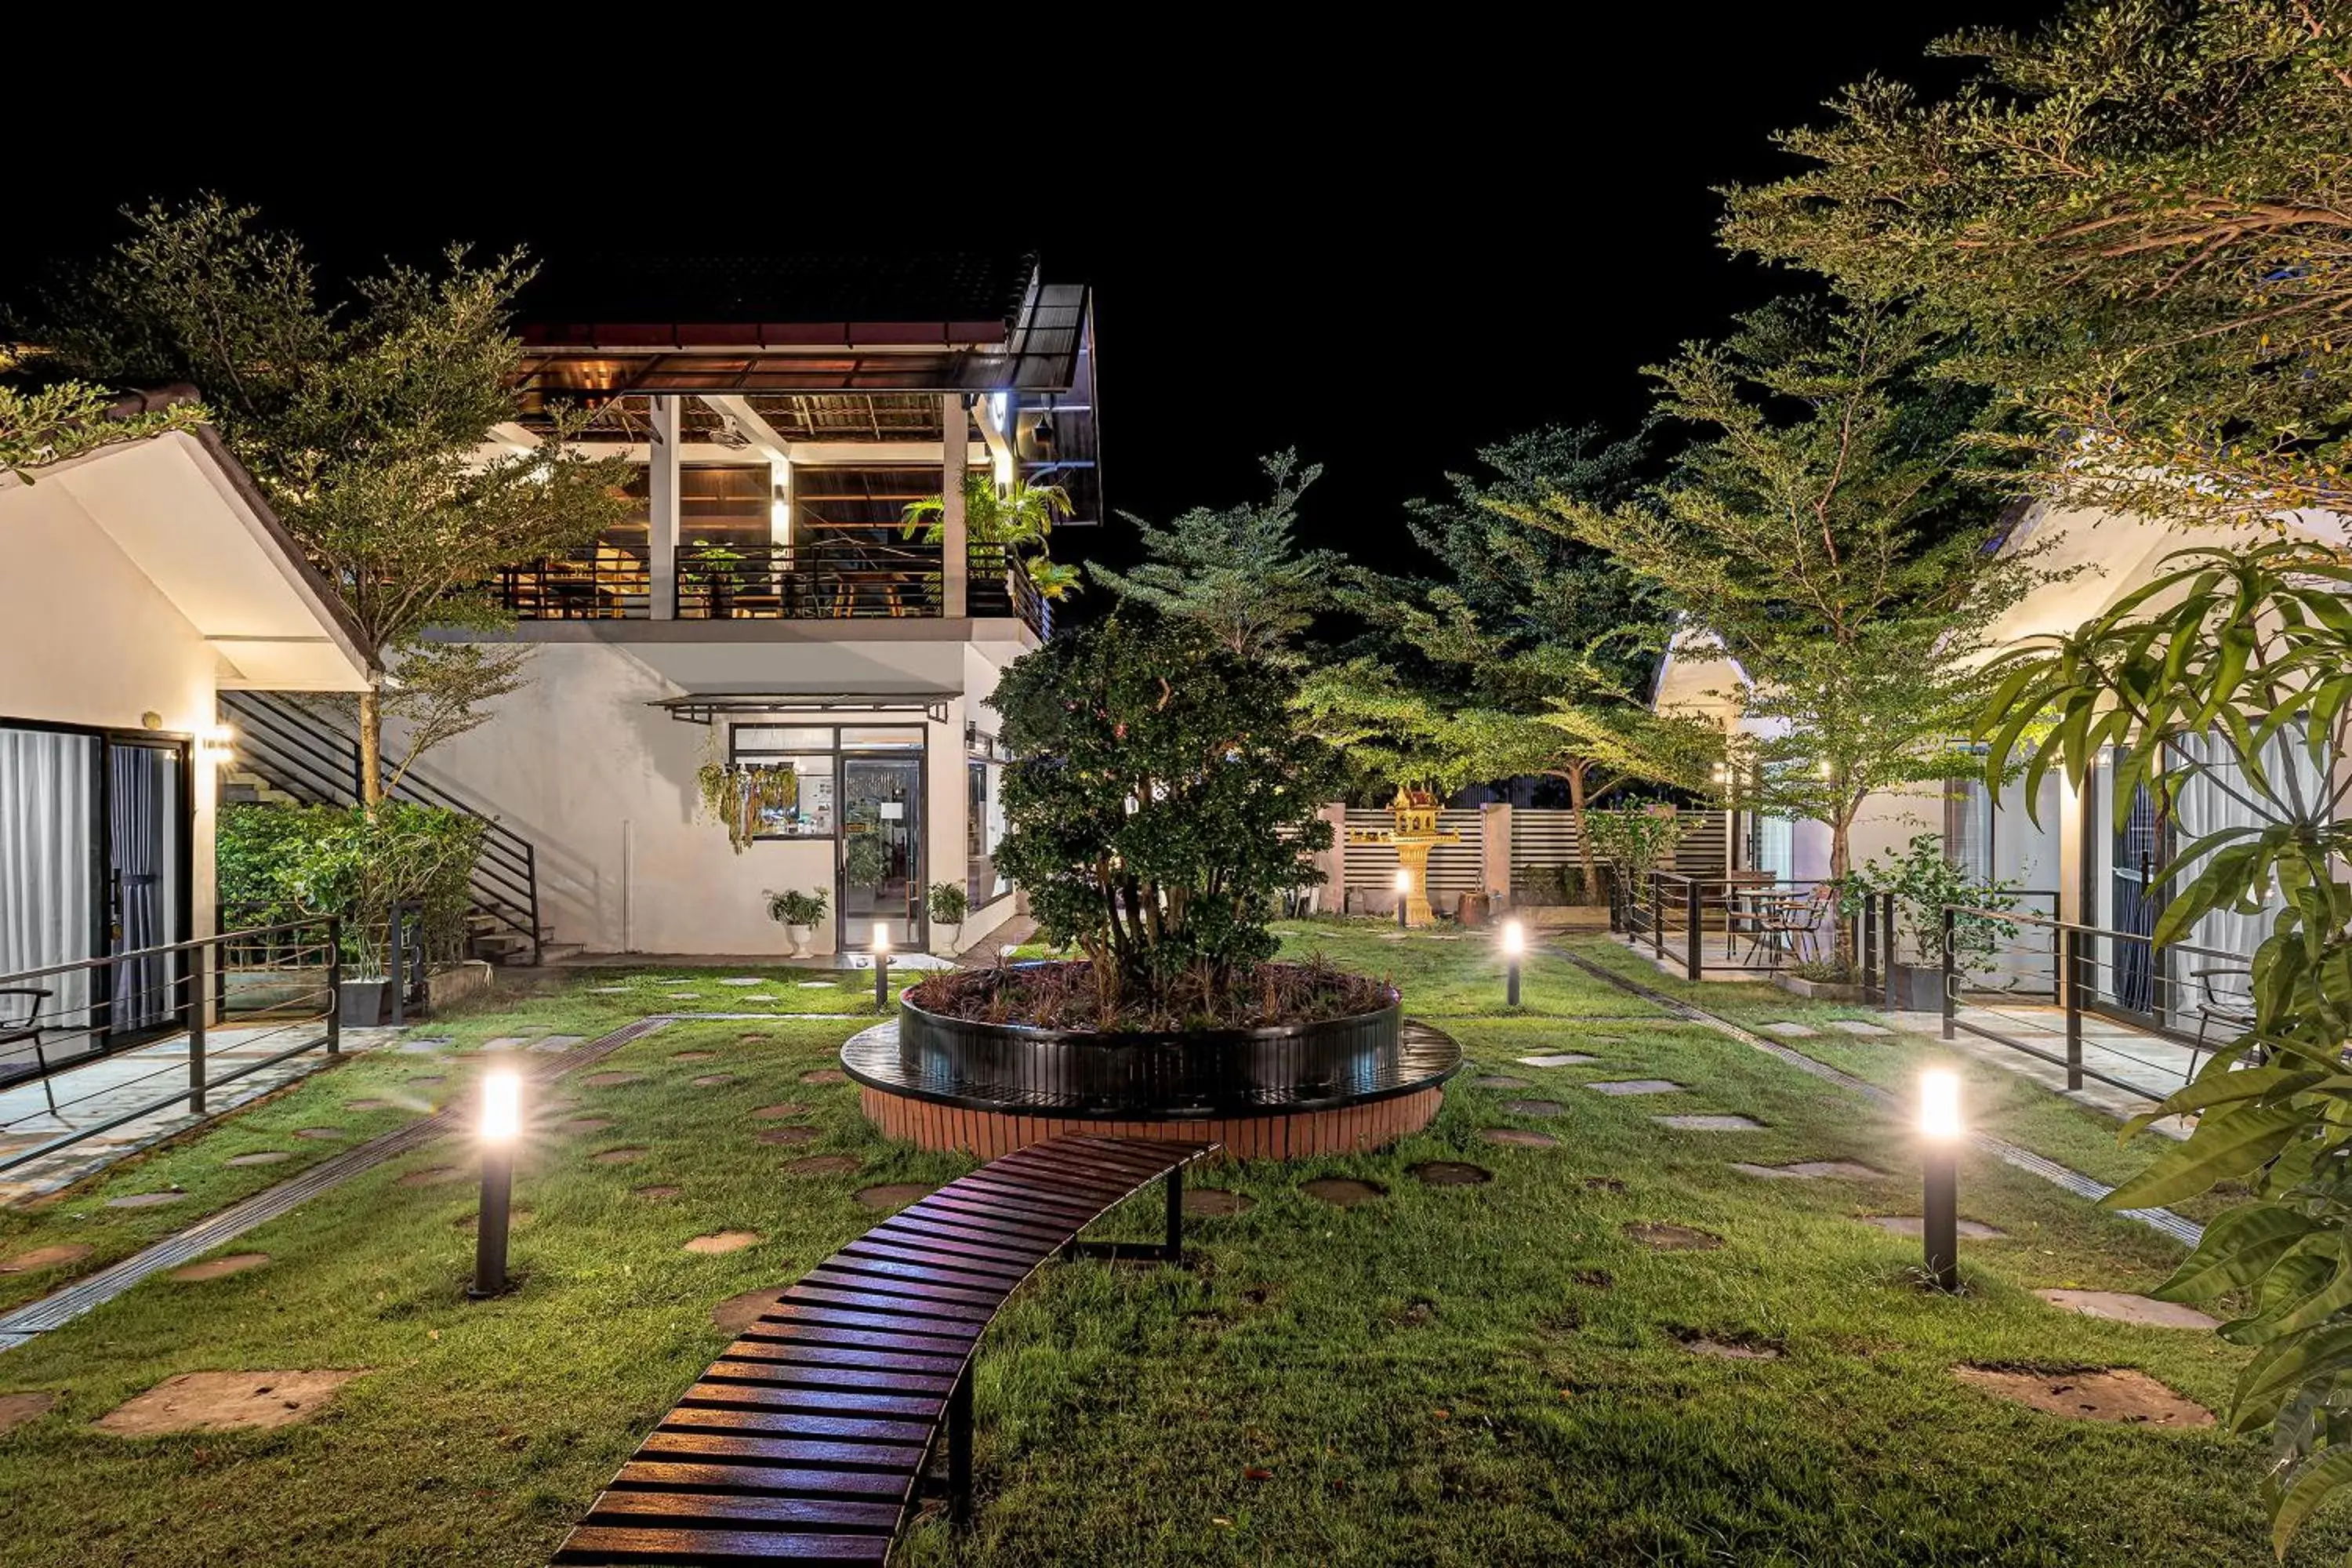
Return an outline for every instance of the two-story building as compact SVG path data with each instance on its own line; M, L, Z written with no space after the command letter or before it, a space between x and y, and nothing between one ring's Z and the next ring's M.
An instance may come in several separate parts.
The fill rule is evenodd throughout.
M518 417L497 433L509 447L535 445L559 404L594 410L580 443L638 465L637 517L563 559L516 563L495 586L533 656L529 686L500 702L491 722L429 753L422 781L488 815L530 845L541 935L593 951L751 954L782 948L767 895L796 889L828 895L817 951L866 950L878 921L899 951L942 944L925 918L925 889L942 881L966 889L971 910L954 944L968 947L1013 911L1012 889L991 861L1003 825L997 718L985 703L1004 667L1050 633L1052 611L1013 550L970 535L965 479L1064 489L1074 529L1099 521L1089 292L1022 255L907 258L802 257L565 268L572 286L530 300ZM905 528L909 503L943 497L939 542Z

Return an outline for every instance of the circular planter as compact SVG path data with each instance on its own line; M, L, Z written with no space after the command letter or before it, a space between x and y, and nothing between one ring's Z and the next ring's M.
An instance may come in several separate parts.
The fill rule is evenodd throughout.
M856 1035L841 1050L842 1068L860 1087L867 1115L886 1132L931 1148L964 1150L988 1158L1071 1131L1216 1141L1238 1157L1298 1157L1379 1147L1425 1125L1439 1107L1443 1082L1461 1067L1461 1051L1449 1036L1405 1017L1392 990L1384 1007L1338 1019L1254 1029L1117 1034L981 1022L935 1014L902 998L898 1018Z

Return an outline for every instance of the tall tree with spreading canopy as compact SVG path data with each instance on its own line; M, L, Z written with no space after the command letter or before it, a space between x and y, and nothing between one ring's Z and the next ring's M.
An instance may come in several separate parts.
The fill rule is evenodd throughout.
M1370 649L1308 672L1298 701L1315 731L1341 747L1369 773L1446 793L1467 784L1532 775L1561 780L1575 815L1587 887L1598 884L1585 811L1616 790L1642 781L1703 789L1722 746L1719 732L1698 721L1653 713L1641 695L1664 636L1664 618L1646 584L1607 555L1563 531L1541 505L1548 495L1572 494L1604 504L1633 494L1644 454L1637 441L1595 447L1595 431L1549 426L1481 450L1484 476L1450 475L1451 496L1410 503L1409 530L1442 569L1433 580L1354 574L1339 597L1372 626Z
M478 265L454 247L430 269L397 265L354 283L349 300L323 301L299 241L255 227L255 211L208 195L179 207L154 205L129 215L133 232L110 254L46 301L38 333L68 368L111 386L188 381L199 387L226 439L349 610L373 657L373 681L357 704L364 799L383 797L383 721L388 714L414 721L410 756L482 721L481 702L519 684L525 648L428 641L429 626L494 630L507 619L479 590L501 567L587 543L630 511L624 459L585 459L557 437L529 452L483 456L492 427L512 417L520 344L507 328L512 303L531 270L519 253Z
M1787 132L1781 143L1811 166L1779 183L1733 190L1723 237L1729 247L1814 269L1853 289L1909 293L1938 324L1967 334L1944 373L1990 386L2033 417L2027 429L2052 487L2083 502L2187 521L2234 521L2298 506L2344 507L2352 445L2352 10L2336 0L2071 0L2058 17L2030 37L1983 29L1940 39L1931 53L1981 62L1972 80L1939 100L1875 78L1846 89L1829 125Z
M1300 468L1295 449L1261 459L1273 493L1267 500L1222 508L1194 507L1164 527L1122 512L1142 533L1144 562L1125 574L1088 562L1087 570L1094 581L1120 596L1174 619L1200 625L1222 646L1242 658L1295 663L1291 643L1329 602L1330 581L1345 562L1336 551L1298 551L1295 537L1297 500L1323 472L1319 464Z
M1868 795L1948 776L1966 764L1948 742L1967 732L1980 692L1985 627L2037 578L2030 549L1989 550L1998 500L1962 471L1961 444L1983 399L1958 397L1932 380L1937 340L1920 321L1885 304L1786 302L1747 314L1726 342L1689 345L1676 360L1647 371L1659 385L1658 415L1693 429L1670 477L1637 499L1610 507L1564 494L1546 498L1547 514L1653 584L1685 616L1675 657L1722 665L1725 692L1764 734L1741 742L1742 793L1756 808L1822 821L1831 830L1831 876L1851 870L1850 827Z

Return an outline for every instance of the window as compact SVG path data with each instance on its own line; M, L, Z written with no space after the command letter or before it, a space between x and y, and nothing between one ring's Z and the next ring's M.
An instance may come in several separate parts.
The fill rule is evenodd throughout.
M755 773L754 809L761 826L755 839L832 839L841 832L839 758L887 753L919 757L924 749L924 729L916 726L744 725L730 727L730 755L734 764Z

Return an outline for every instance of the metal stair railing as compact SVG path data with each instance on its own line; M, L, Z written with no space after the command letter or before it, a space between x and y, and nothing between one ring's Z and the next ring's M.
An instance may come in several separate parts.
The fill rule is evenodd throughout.
M218 694L223 716L238 728L238 765L301 802L352 806L362 798L358 740L293 703L268 693L224 690ZM392 798L447 809L481 819L487 826L471 879L472 911L528 940L535 964L543 957L534 844L488 814L413 773L403 777L390 793ZM399 759L388 753L383 759L386 773L398 773Z

